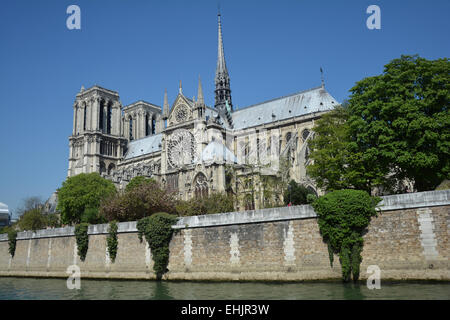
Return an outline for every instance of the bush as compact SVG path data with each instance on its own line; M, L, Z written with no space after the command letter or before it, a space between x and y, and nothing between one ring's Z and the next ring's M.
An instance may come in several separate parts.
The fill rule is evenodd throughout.
M26 230L30 230L34 231L36 230L45 228L47 225L47 219L46 215L42 214L41 209L39 208L35 208L25 212L20 218L17 224L20 230L24 231Z
M291 180L286 188L284 192L284 201L285 205L288 205L290 201L292 205L300 205L307 204L308 202L308 196L311 195L315 196L315 193L311 190L300 184L299 184L293 180Z
M149 216L154 213L161 212L176 213L175 204L176 206L176 201L173 195L161 187L158 183L154 182L155 183L143 183L120 195L103 201L100 208L100 215L108 221L116 220L121 222L124 221L134 221Z
M58 214L53 213L51 214L47 214L46 217L47 222L47 226L55 228L57 228L61 227L60 219Z
M64 181L62 186L58 191L58 202L57 209L61 214L61 219L62 223L67 224L80 223L84 213L89 217L84 218L85 221L91 219L93 215L92 209L97 209L100 205L101 200L112 196L116 194L116 190L114 184L110 181L101 177L98 173L94 173L86 174L82 173L75 176L69 177Z
M377 204L381 199L377 197L371 197L367 192L359 190L337 190L316 199L312 204L315 211L317 213L320 232L328 247L331 266L333 263L333 253L338 254L342 268L342 277L345 282L349 281L353 274L353 281L357 281L359 277L359 267L362 259L361 254L363 247L363 240L362 235L370 223L371 217L376 216L376 212L375 208Z
M158 183L152 178L148 178L141 176L137 176L133 178L132 178L125 188L125 192L129 192L136 188L137 187L143 184L147 184Z
M226 194L222 193L215 193L203 198L194 198L186 201L182 200L177 203L176 208L178 215L183 216L188 216L210 214L226 212L230 212L234 211L234 202L232 197Z
M95 224L99 224L104 223L107 221L106 220L103 216L99 214L99 210L96 208L86 208L82 215L81 216L81 221L82 223Z
M153 268L157 276L157 279L161 279L162 275L168 271L167 267L169 259L169 245L173 232L172 226L177 220L176 216L165 213L156 213L149 217L146 217L138 221L137 226L139 239L142 243L142 237L145 236L145 238L150 247L154 264Z
M7 226L0 228L0 234L5 233L9 234L8 235L8 243L9 247L8 250L12 258L13 257L14 257L16 246L17 231L11 227Z

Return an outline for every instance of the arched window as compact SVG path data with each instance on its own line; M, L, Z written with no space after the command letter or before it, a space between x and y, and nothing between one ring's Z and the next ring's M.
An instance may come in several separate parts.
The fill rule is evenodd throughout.
M101 103L100 105L99 120L99 127L100 131L103 131L104 123L104 111L103 104L105 103Z
M108 167L108 175L110 175L115 168L115 165L111 163Z
M106 167L104 162L102 160L100 163L100 174L102 174L106 172Z
M149 115L147 113L145 116L145 136L148 136L150 133Z
M107 129L106 131L109 135L111 132L111 123L112 113L112 109L111 105L108 105L107 108L107 121L106 125Z
M286 143L288 143L290 140L292 136L292 134L293 133L289 132L286 134L286 138L284 139L286 139Z
M129 137L130 141L133 140L133 120L130 116L129 121Z
M202 198L208 196L208 187L207 180L206 176L202 173L198 173L194 180L194 189L195 197L198 198Z
M304 129L302 133L302 138L303 142L306 141L306 140L308 137L310 133L311 132L307 129Z
M83 128L84 132L86 130L86 126L87 110L87 105L85 105L83 109L84 109L84 115Z
M151 132L153 136L153 134L155 134L156 125L156 121L155 116L152 116Z

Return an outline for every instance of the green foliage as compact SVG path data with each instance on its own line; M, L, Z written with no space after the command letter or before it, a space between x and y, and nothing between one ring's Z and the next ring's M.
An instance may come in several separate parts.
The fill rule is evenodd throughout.
M114 262L116 257L117 252L118 244L117 234L118 226L116 221L111 221L109 225L109 232L107 238L107 246L110 258L112 262Z
M61 227L60 219L58 214L53 213L51 214L47 214L46 217L47 222L47 226L54 228L58 228Z
M365 168L383 175L389 173L398 181L407 178L414 182L414 186L418 191L433 190L444 179L449 178L450 172L450 115L449 111L450 97L450 62L448 58L429 60L415 56L406 56L402 55L400 59L395 59L385 66L383 74L361 80L350 90L352 94L349 100L349 124L352 134L352 142L366 164ZM389 181L382 181L390 187Z
M47 219L46 215L42 214L41 210L40 208L36 208L25 212L19 219L18 223L17 224L20 230L24 231L27 230L31 230L35 231L36 230L45 228L47 225Z
M99 210L96 208L86 208L81 216L81 221L82 223L95 224L101 224L106 222L106 220L103 216L99 214Z
M234 201L232 196L222 193L213 193L206 197L200 198L194 198L186 201L182 200L177 202L176 208L176 212L181 216L189 216L198 215L219 213L226 212L230 212L234 211Z
M415 56L401 56L385 66L383 74L361 80L351 90L351 95L347 105L324 115L314 126L315 136L310 142L312 163L307 168L309 174L316 182L318 186L328 191L350 188L363 190L370 192L375 187L380 187L387 192L405 192L402 182L407 178L414 183L414 188L419 191L432 190L443 180L450 177L450 115L449 111L450 93L450 66L449 59L428 60Z
M360 189L369 192L373 184L381 183L376 178L384 177L385 171L379 172L378 168L372 168L366 165L362 161L362 155L355 147L351 140L351 131L347 121L350 115L348 109L343 107L336 107L334 110L323 115L316 123L314 129L315 135L309 142L311 163L307 166L307 172L310 177L314 179L318 187L329 191L352 188Z
M11 227L3 227L0 233L7 233L8 235L8 242L9 248L8 250L12 258L15 254L16 245L17 231Z
M382 199L375 197L371 197L367 192L359 190L337 190L316 199L312 205L318 217L319 228L324 241L328 246L331 266L333 263L333 253L338 254L342 269L342 277L345 282L349 281L353 274L353 281L357 281L359 277L359 267L362 259L361 254L363 246L363 240L362 235L368 226L372 217L377 215L375 208L377 204Z
M311 190L302 185L297 183L293 180L292 179L289 183L287 188L285 188L284 195L284 205L288 205L290 201L292 205L298 205L307 204L308 200L307 199L308 195L312 195L315 196L315 193Z
M76 243L77 243L78 256L79 256L81 261L84 261L88 250L89 241L88 230L89 224L85 223L81 223L75 226L75 228Z
M131 191L135 188L143 184L147 184L158 183L152 178L147 178L143 176L137 176L133 178L132 178L126 186L125 188L125 192L127 192Z
M165 213L156 213L138 221L137 226L139 239L142 243L142 237L144 236L151 250L154 263L153 267L158 279L161 279L162 275L166 272L169 259L169 245L173 232L172 226L177 220L176 216Z
M102 201L100 209L100 215L108 221L116 220L121 222L124 221L134 221L158 212L176 213L175 207L177 202L173 194L160 186L158 182L152 183L143 183L122 194L116 196Z
M85 220L92 218L91 214L92 214L91 208L98 208L101 201L116 194L116 190L114 184L110 181L101 177L98 173L93 173L85 174L83 173L75 176L69 177L64 181L62 186L58 191L58 205L57 209L61 214L61 219L62 223L67 224L80 223L84 214L89 215Z
M436 190L445 190L450 189L450 180L447 180L447 179L443 181L436 187Z

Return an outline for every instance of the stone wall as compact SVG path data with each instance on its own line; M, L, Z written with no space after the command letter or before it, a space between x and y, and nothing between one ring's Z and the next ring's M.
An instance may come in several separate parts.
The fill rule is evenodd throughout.
M289 281L326 279L340 279L341 273L338 256L332 268L329 262L327 246L323 243L318 227L316 215L310 205L180 218L174 227L175 233L170 244L169 272L163 278L175 280L271 280ZM378 217L373 218L367 232L364 236L365 242L362 254L361 279L367 278L367 266L376 265L380 266L382 279L421 279L450 280L449 264L450 190L445 190L383 197ZM0 276L22 276L67 277L66 271L68 266L76 264L80 267L82 278L95 278L155 279L150 249L145 241L139 242L135 222L119 223L117 256L114 264L110 261L106 247L107 225L89 226L89 248L85 262L78 259L73 227L19 233L14 259L9 256L7 235L0 235Z

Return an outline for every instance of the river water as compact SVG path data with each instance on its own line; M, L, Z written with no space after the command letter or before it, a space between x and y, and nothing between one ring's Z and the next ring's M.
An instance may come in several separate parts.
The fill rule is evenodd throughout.
M58 299L69 300L78 299L83 300L87 299L100 300L133 299L168 300L172 299L195 300L236 300L247 299L270 300L274 299L287 300L320 299L337 300L388 299L429 299L450 300L450 283L432 282L401 282L381 283L381 288L369 290L363 281L359 284L344 284L340 282L315 282L281 283L241 282L237 283L225 282L178 282L166 281L160 282L143 280L139 281L99 280L80 280L80 289L69 290L65 279L20 278L8 277L0 277L0 300L39 300Z

